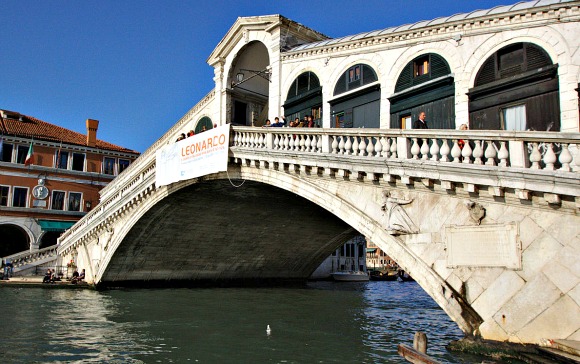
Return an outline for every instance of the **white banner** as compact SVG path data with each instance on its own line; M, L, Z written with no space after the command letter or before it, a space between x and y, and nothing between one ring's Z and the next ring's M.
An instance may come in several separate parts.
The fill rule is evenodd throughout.
M228 159L229 139L230 125L226 124L163 147L156 151L156 186L158 187L171 184L178 181L185 180L209 174L227 170Z

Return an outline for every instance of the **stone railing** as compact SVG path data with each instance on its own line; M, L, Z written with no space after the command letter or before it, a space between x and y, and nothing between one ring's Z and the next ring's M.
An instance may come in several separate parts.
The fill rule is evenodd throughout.
M491 131L422 130L362 129L255 128L236 127L234 131L233 146L262 150L274 151L315 153L336 156L358 156L368 158L381 158L387 160L427 160L440 163L453 163L495 166L506 168L526 168L540 170L580 171L580 157L576 152L580 142L580 133L519 132ZM575 150L576 158L574 158L571 150Z
M361 180L367 179L375 181L381 179L393 184L397 179L408 186L419 180L430 187L437 180L445 190L452 191L460 183L467 192L473 193L486 188L492 196L501 197L509 188L519 199L530 200L536 191L550 204L560 204L563 196L570 196L580 207L580 133L433 130L354 129L265 128L236 127L233 132L232 155L243 163L261 164L268 163L268 168L302 171L307 174L323 174Z
M11 261L15 270L23 266L28 265L41 260L52 257L56 257L57 253L57 249L55 245L47 248L40 249L32 252L30 251L21 252L10 256L4 257L3 259Z

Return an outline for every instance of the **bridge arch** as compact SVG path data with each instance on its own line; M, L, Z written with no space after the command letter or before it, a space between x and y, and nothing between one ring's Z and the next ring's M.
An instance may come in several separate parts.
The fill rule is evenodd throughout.
M162 201L173 195L183 203L188 190L197 185L219 183L222 189L236 190L232 183L238 185L243 181L269 186L312 202L311 206L320 206L325 212L319 212L327 218L311 221L319 228L328 219L327 213L336 218L331 227L324 227L326 240L318 240L318 246L308 247L308 253L296 253L295 259L302 263L293 265L284 274L297 279L306 279L323 259L350 237L348 230L349 227L368 237L413 275L416 280L466 333L473 333L480 323L480 318L462 299L452 287L412 252L401 238L389 234L385 228L380 210L381 192L379 190L354 204L343 198L335 186L308 183L296 176L282 171L263 173L259 170L231 165L227 172L210 175L200 179L181 182L156 190L150 197L143 200L138 211L117 223L111 240L107 242L105 236L99 240L102 257L95 271L95 283L105 283L117 280L135 280L144 278L138 250L144 248L137 244L129 244L123 248L127 235L132 243L146 238L146 234L157 228L157 221L176 209L172 207L160 208ZM178 267L159 267L157 272L147 272L145 276L151 279L187 279L186 274L180 274ZM121 277L111 273L117 264L125 264L120 270L134 269L137 275ZM296 233L295 229L283 224L279 218L270 220L276 224L278 231ZM228 279L226 272L216 275L196 276L202 279L218 278ZM259 262L268 258L256 251L256 269L263 269ZM137 261L130 263L119 262L115 255L119 257L136 257ZM268 221L254 221L250 215L248 219L254 229L260 230L259 222L265 222L268 226ZM218 218L212 222L222 226L219 230L224 230L224 219ZM300 237L296 236L294 240L302 249L306 249ZM184 229L194 231L196 226L180 226ZM218 268L209 265L205 268L208 272ZM177 234L171 238L178 241L181 235ZM236 274L245 276L240 267ZM92 259L99 255L95 252L91 252ZM160 250L156 259L160 259L163 254ZM195 199L197 194L190 194L189 198ZM145 225L141 221L147 213Z

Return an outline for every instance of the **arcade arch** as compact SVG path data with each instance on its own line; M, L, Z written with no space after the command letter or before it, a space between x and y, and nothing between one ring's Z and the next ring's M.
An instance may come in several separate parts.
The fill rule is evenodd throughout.
M11 224L0 224L0 236L2 237L0 241L0 256L7 256L21 252L30 249L30 237L28 233L21 227L17 225Z
M370 66L365 64L359 63L348 68L338 79L334 87L333 98L330 102L332 119L331 123L331 127L342 128L380 128L380 84L375 70Z
M244 125L259 126L263 125L268 115L268 104L270 80L270 59L268 51L265 45L259 41L253 41L245 45L236 56L232 63L228 77L232 88L228 90L229 94L229 107L231 111L231 122L235 125Z
M298 118L302 120L306 115L311 115L314 121L316 126L322 126L322 87L318 78L314 72L308 71L299 75L292 83L288 91L284 106L284 114L287 122Z

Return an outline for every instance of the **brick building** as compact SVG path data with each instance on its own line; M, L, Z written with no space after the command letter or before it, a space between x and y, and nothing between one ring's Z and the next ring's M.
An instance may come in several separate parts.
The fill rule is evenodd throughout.
M86 119L86 135L16 112L0 109L0 256L6 256L26 250L32 251L56 244L58 236L82 217L99 202L99 191L124 170L139 156L138 152L97 139L98 120Z

